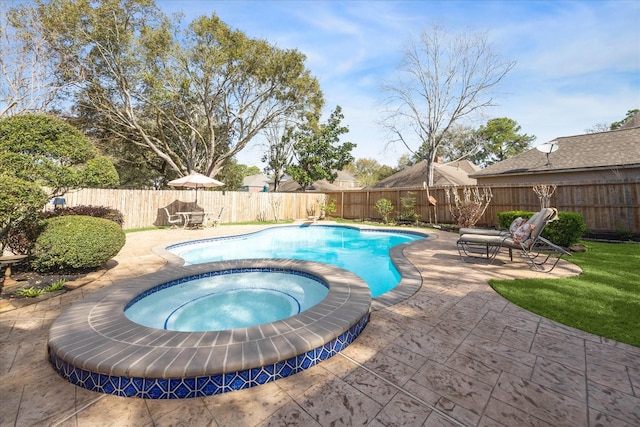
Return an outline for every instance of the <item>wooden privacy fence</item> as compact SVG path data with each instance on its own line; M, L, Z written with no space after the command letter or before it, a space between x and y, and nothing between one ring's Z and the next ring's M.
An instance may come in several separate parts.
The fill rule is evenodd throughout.
M583 216L588 230L593 232L628 233L640 234L640 182L621 182L619 183L586 183L559 185L550 200L550 205L561 211L579 212ZM410 196L415 198L414 211L420 215L422 220L426 222L446 224L455 222L451 214L451 207L447 202L444 187L429 188L429 194L437 200L436 207L428 205L427 190L412 188L379 189L358 191L326 192L327 201L336 200L336 211L331 215L348 219L382 219L374 204L381 198L390 200L395 205L391 217L396 217L401 206L401 198ZM490 186L493 195L493 199L477 225L497 227L497 212L516 210L535 211L540 210L540 202L531 185L512 186Z
M222 223L228 223L278 219L282 220L305 219L311 215L318 215L326 196L327 201L335 200L336 210L332 216L348 219L382 219L374 204L381 198L389 199L395 207L391 217L397 217L401 199L410 195L415 198L414 210L426 222L446 224L455 222L445 195L445 188L429 188L429 194L437 200L436 206L428 206L427 191L423 189L405 188L317 193L263 193L208 191L199 190L197 208L216 213L223 207ZM550 205L562 211L578 212L583 215L587 228L592 232L628 233L640 234L640 182L622 183L587 183L559 185L550 200ZM139 228L151 226L168 225L166 214L162 208L167 207L171 213L182 211L191 211L196 207L194 190L132 190L82 189L72 191L64 195L67 206L88 205L112 207L124 213L124 228ZM530 185L516 186L490 186L494 198L477 225L482 226L497 226L497 213L503 211L521 210L536 211L540 209L540 201Z
M197 204L195 200L196 194L194 190L129 190L107 189L80 189L68 192L63 196L68 207L81 205L104 206L119 210L124 216L124 228L128 229L168 225L167 217L163 208L167 208L170 213L200 209L217 214L224 207L221 223L232 223L262 220L288 220L306 218L310 215L319 215L319 207L324 203L324 195L316 193L260 193L221 191L204 191L200 188L197 193Z

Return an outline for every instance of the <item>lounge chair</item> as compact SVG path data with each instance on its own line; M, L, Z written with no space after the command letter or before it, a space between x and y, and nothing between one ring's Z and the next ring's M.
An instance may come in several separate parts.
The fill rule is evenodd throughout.
M170 225L171 225L171 228L177 228L177 225L182 225L183 221L183 217L181 215L177 214L170 214L170 213L167 208L163 208L167 216L167 220Z
M511 234L511 230L502 230L483 228L478 228L473 227L469 228L459 228L459 235L461 236L465 234L476 234L494 236L505 236L509 237ZM537 212L530 218L525 222L530 224L537 220L538 215L543 215L547 209L542 209L541 211Z
M495 229L491 234L483 234L467 233L460 235L457 245L461 258L466 261L465 257L478 257L485 258L491 264L503 248L509 249L510 260L513 260L513 250L518 250L537 271L550 272L564 255L571 256L569 252L540 236L547 223L557 220L557 210L553 208L546 208L535 214L522 225L522 229L530 229L530 234L526 236L520 236L516 233L506 233L497 234ZM549 266L545 265L553 257L553 263Z

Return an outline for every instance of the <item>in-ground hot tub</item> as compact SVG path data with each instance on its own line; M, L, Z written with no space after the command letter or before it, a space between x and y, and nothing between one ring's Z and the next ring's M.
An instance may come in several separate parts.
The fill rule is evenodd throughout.
M185 281L171 282L171 286L163 284L150 289L141 294L125 307L125 316L136 323L153 328L187 332L213 331L235 329L269 323L288 318L310 308L319 303L327 296L329 289L323 282L303 272L288 270L276 271L272 269L244 269L240 271L234 269L215 272Z
M209 263L176 268L168 268L156 273L129 280L100 291L73 306L58 317L51 327L48 343L49 358L57 372L72 383L91 390L120 396L165 399L206 396L259 385L300 372L334 355L350 344L368 323L371 297L367 284L356 275L334 266L306 261L277 259L273 260L240 260ZM145 293L214 275L242 272L285 272L309 277L322 283L328 288L328 295L315 305L288 318L268 323L229 330L185 332L148 327L132 321L125 316L125 308Z

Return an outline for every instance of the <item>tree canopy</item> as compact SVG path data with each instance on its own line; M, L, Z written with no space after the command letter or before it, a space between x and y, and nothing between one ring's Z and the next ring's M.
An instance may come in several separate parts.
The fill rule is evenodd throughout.
M537 138L534 136L530 136L526 134L520 134L521 127L515 120L507 118L496 118L488 121L486 125L480 127L477 132L478 137L484 142L478 156L479 161L478 166L486 166L507 159L523 152L529 149L531 143Z
M198 17L185 28L178 18L169 19L150 0L104 0L97 2L66 0L38 0L35 9L45 38L56 59L56 77L60 85L68 88L81 127L114 146L135 145L139 150L113 148L120 152L126 151L136 157L155 157L161 161L148 164L165 170L168 179L197 171L214 177L227 161L239 152L270 123L278 117L302 113L305 109L316 110L322 105L322 95L317 81L304 66L305 56L297 50L279 49L262 40L249 38L242 32L231 29L215 15ZM24 23L31 14L30 5L19 5ZM26 37L32 31L24 24L20 29Z
M103 187L118 185L118 176L113 165L108 158L100 156L90 140L74 127L59 119L43 114L13 115L0 120L0 170L5 174L27 181L51 188L51 197L61 195L69 189L87 186L92 187Z
M349 128L341 125L343 115L339 105L330 116L326 124L320 124L315 120L305 124L287 135L293 139L294 153L294 162L286 167L286 172L305 190L315 181L323 179L333 182L337 177L336 171L342 169L354 160L351 152L356 145L350 142L340 143L340 135L347 133Z
M391 166L385 165L381 165L377 160L370 158L362 158L356 160L345 167L345 170L353 175L362 186L367 186L372 185L385 178L392 175L396 172Z

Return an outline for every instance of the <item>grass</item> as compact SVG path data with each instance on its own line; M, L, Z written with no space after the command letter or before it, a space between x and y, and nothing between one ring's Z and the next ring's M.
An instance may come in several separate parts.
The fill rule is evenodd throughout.
M601 336L640 347L640 282L637 270L640 265L640 244L623 243L582 242L587 248L587 252L574 254L570 261L581 267L584 273L579 276L559 279L539 279L493 280L489 282L496 291L515 304L537 314L569 326Z

